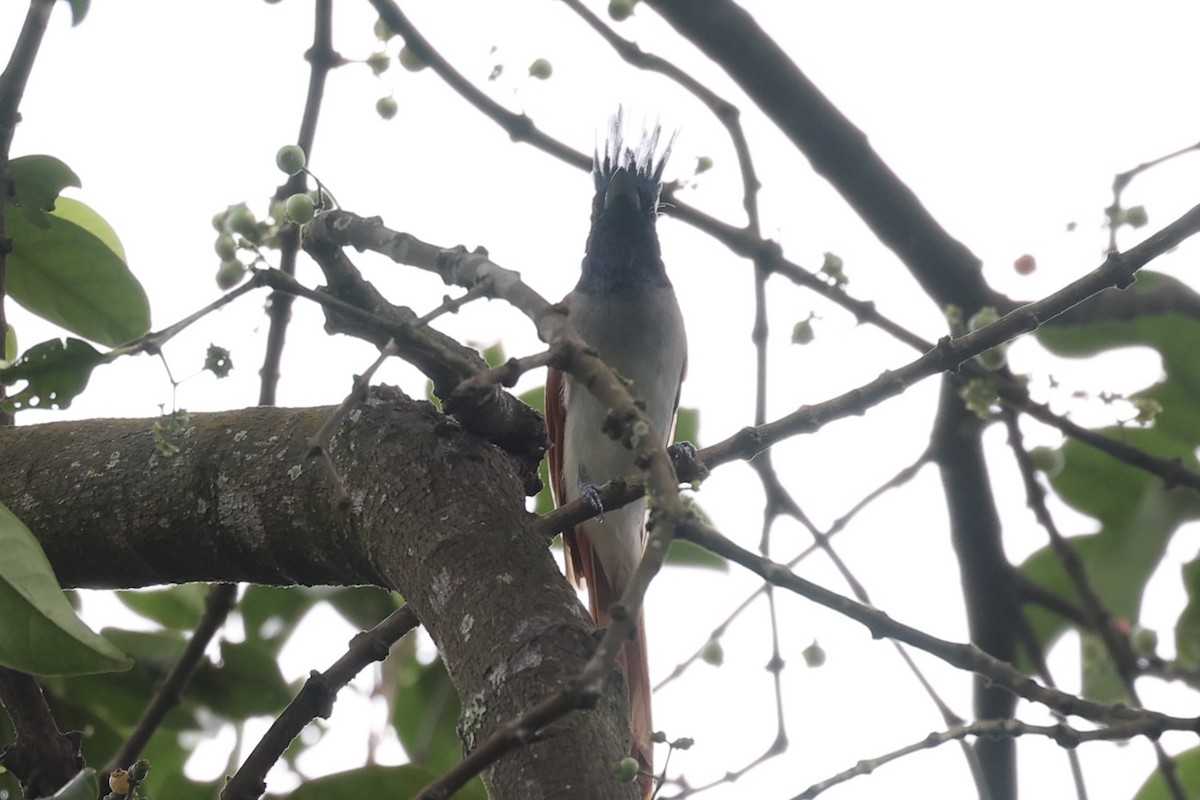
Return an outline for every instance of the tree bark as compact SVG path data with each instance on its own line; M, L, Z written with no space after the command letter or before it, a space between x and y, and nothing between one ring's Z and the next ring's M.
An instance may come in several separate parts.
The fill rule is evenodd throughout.
M512 455L470 434L427 404L388 388L376 390L341 423L327 449L349 495L350 503L339 506L332 476L317 459L308 459L308 439L334 410L259 408L192 416L173 457L158 453L151 420L99 420L53 423L0 430L0 497L38 537L63 586L121 588L194 581L246 581L279 585L376 584L402 592L436 642L462 700L464 748L468 749L580 672L594 647L590 619L562 576L525 508L521 471ZM612 767L628 750L628 716L620 677L616 672L597 708L573 714L537 733L534 743L504 757L484 775L494 798L632 798L636 787L616 782Z

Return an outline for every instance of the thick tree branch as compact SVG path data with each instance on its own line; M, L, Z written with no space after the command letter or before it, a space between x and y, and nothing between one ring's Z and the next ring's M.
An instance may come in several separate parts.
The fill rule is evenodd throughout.
M596 653L591 620L570 589L526 512L519 469L506 452L469 434L430 406L385 389L375 391L330 439L329 454L350 492L349 506L338 506L325 472L305 460L309 438L333 410L257 408L235 412L194 415L176 456L164 459L156 450L150 420L102 420L30 426L0 431L0 500L18 512L40 541L64 586L131 587L202 580L246 581L270 584L375 584L401 590L435 641L468 713L463 725L465 740L472 747L561 687L588 673L596 708L561 718L484 772L496 798L528 796L518 787L596 786L595 797L626 798L628 786L616 783L610 766L628 753L628 716L618 671L586 672Z
M21 783L22 791L26 797L48 797L68 782L85 765L80 750L83 734L77 731L61 733L48 707L40 686L31 675L0 667L0 703L12 722L17 740L0 751L0 765L13 773Z

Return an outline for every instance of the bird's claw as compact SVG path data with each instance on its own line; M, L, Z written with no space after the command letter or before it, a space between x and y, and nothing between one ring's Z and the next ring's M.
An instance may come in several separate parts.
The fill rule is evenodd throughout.
M693 461L697 451L695 447L692 443L685 441L681 441L672 444L667 447L667 454L675 461Z
M594 510L596 513L596 518L598 522L603 522L603 517L604 507L601 498L600 486L587 482L581 482L579 487L581 495Z
M696 459L697 449L692 443L685 441L680 441L669 446L666 451L671 458L677 475L681 481L692 482L704 477L707 472L706 467Z

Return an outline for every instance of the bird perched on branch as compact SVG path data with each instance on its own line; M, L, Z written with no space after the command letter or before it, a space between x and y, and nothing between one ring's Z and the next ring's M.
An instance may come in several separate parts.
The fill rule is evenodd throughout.
M686 364L686 337L680 309L662 261L656 227L663 170L672 145L669 141L659 154L661 127L643 133L635 147L625 144L622 114L617 112L603 154L597 152L594 167L595 188L590 229L579 281L564 302L575 330L600 358L630 382L631 395L643 402L646 415L665 441L670 434ZM608 481L639 473L633 451L602 431L608 408L569 376L551 369L547 380L546 405L551 442L550 458L552 490L559 506L582 496L594 505L598 516L563 534L568 576L576 586L587 586L591 613L599 628L610 623L609 609L620 600L642 556L645 539L645 498L616 509L602 509L597 488ZM651 705L644 620L639 613L636 638L626 642L619 659L629 691L633 738L632 753L643 773L653 774ZM649 798L654 782L642 778L643 795Z

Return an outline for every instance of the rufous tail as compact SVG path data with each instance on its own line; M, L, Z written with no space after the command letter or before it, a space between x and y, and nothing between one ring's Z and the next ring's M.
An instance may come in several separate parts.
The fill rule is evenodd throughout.
M644 800L649 800L653 792L653 745L649 738L653 732L646 632L643 613L639 610L636 637L626 642L618 656L618 664L625 678L629 699L633 740L630 753L638 762L641 775L639 782ZM579 529L567 532L566 550L570 576L573 582L587 586L590 610L598 628L607 628L612 620L607 610L619 601L620 595L612 586L584 532Z

